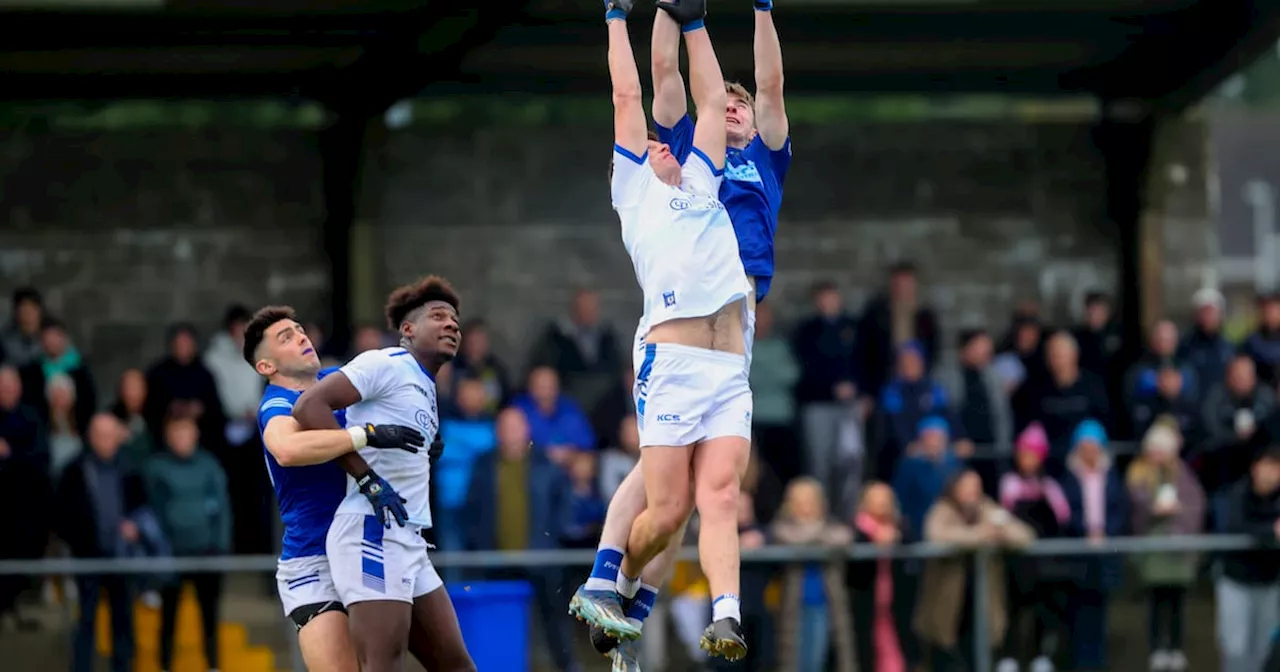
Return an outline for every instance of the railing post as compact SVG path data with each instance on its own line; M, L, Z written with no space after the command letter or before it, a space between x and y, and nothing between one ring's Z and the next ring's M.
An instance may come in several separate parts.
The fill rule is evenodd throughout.
M988 570L993 550L986 547L981 547L971 555L970 561L974 563L973 570L973 613L972 617L973 627L973 672L991 672L991 643L988 602L989 586L992 579Z

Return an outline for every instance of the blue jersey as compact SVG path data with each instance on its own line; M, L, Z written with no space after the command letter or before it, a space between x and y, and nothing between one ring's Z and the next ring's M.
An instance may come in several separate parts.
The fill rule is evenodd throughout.
M334 462L298 467L282 467L264 446L264 451L268 472L275 491L284 528L281 559L324 555L327 533L337 508L346 495L346 473ZM290 415L301 392L269 384L264 391L258 411L258 426L260 433L264 432L269 421L276 417ZM345 426L345 408L334 412L340 426ZM318 379L339 369L335 367L321 370Z
M776 151L769 149L758 134L745 149L727 148L723 180L719 192L719 199L727 209L737 238L740 256L747 275L755 277L757 302L763 300L768 293L774 273L774 240L782 198L782 188L790 164L792 151L790 138ZM692 149L695 124L686 114L670 129L655 125L659 140L669 145L674 156L683 165Z

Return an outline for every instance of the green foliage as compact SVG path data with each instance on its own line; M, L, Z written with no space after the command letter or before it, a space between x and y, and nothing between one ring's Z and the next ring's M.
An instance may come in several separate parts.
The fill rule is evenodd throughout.
M102 102L18 103L0 105L0 128L23 128L34 124L52 128L114 130L169 127L186 128L226 127L319 130L332 122L334 116L318 104L263 99L220 101L196 100L129 100ZM809 96L788 96L787 107L793 123L821 125L861 121L894 122L927 122L939 120L982 120L1005 119L1029 122L1057 120L1085 121L1097 115L1097 103L1090 97L1043 99L988 95L932 96L919 95ZM475 128L496 125L524 127L607 126L613 117L609 99L596 96L526 97L506 95L429 97L401 101L392 117L411 127L454 127Z
M21 128L36 124L52 128L114 130L166 127L197 128L222 126L226 127L320 129L329 123L330 114L318 104L307 102L297 104L270 100L217 101L191 100L126 100L103 102L16 103L0 105L0 128Z
M869 95L861 96L813 96L795 95L787 98L788 115L794 123L823 125L853 121L926 122L945 119L962 120L1010 119L1030 122L1056 120L1087 120L1096 116L1099 107L1092 97L1066 97L1053 99L976 95L952 96ZM413 126L482 126L496 124L537 127L571 125L608 125L613 115L608 97L524 97L508 96L475 97L421 98L408 101L407 124Z

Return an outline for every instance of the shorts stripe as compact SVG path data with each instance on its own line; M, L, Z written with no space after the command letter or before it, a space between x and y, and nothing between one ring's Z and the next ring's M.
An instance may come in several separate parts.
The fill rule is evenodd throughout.
M362 566L362 582L365 587L385 594L385 569L383 561L382 545L384 528L374 515L366 515L363 522L363 536L361 544Z
M314 573L290 579L286 582L291 588L313 579L318 581L319 577L319 573Z
M638 392L636 402L637 417L642 423L644 418L646 393L647 384L652 372L652 369L656 355L656 344L650 344L645 345L645 355L635 379Z
M317 575L307 580L295 583L288 583L288 590L295 590L304 586L320 583L320 579Z

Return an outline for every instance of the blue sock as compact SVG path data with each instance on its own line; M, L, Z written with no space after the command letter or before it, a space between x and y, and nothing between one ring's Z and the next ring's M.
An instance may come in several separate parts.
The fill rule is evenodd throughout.
M655 604L659 590L655 587L642 583L634 599L626 611L626 618L642 623L646 620Z
M597 552L593 567L585 585L586 589L594 591L616 591L617 580L624 553L621 549L611 547L601 546Z

